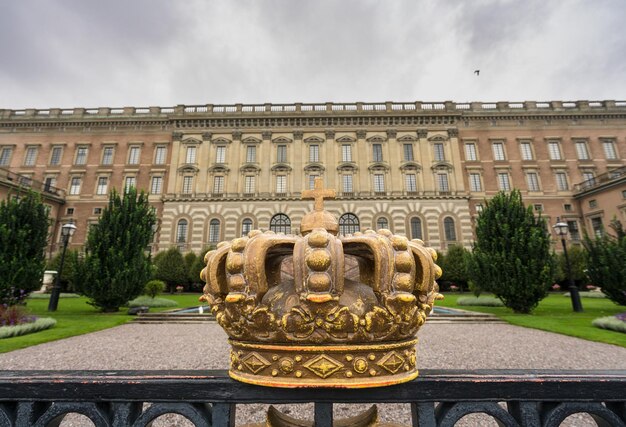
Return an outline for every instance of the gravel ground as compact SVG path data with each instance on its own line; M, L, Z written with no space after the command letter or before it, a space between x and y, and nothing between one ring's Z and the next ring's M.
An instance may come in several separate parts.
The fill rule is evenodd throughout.
M90 334L49 343L7 353L0 354L0 370L34 369L117 369L226 369L228 365L228 346L225 333L215 323L203 324L130 324ZM420 368L443 369L626 369L626 348L591 342L555 334L503 324L428 323L419 331L418 364ZM410 411L408 405L379 405L382 420L410 424ZM237 424L264 421L265 405L238 405ZM292 405L281 407L295 417L312 418L312 405ZM363 410L367 406L335 404L336 417L345 417ZM185 426L191 424L174 416L165 416L154 425L169 426ZM497 425L492 420L473 416L464 419L462 425L479 426ZM595 425L589 416L576 416L566 420L569 426ZM89 421L77 416L63 422L64 427L90 425Z

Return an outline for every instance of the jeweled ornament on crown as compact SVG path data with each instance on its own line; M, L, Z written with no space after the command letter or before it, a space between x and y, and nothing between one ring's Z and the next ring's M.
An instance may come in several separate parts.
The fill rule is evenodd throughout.
M335 190L323 188L322 178L316 178L315 189L303 191L303 199L314 199L314 209L301 220L301 236L277 234L271 231L252 230L247 236L221 243L205 256L206 267L200 274L206 285L201 299L209 303L217 321L228 335L231 346L230 377L243 382L274 387L335 387L350 388L383 386L409 381L418 375L416 363L416 334L432 310L434 301L441 298L435 279L441 275L441 269L435 264L436 252L418 240L409 240L388 230L358 232L348 236L338 236L339 227L336 218L324 208L324 201L335 197Z

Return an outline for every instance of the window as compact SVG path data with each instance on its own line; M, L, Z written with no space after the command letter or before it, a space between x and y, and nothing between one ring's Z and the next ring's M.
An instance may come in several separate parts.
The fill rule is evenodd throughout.
M444 230L445 240L448 241L455 241L457 240L456 236L455 223L453 218L451 217L446 217L444 220Z
M66 215L73 215L74 213L74 208L67 208L66 211Z
M410 193L415 192L417 192L416 178L416 174L406 174L405 177L405 185L406 191Z
M24 174L26 175L19 175L19 183L20 185L30 187L32 184L32 175L28 174ZM19 200L19 196L17 196L13 197L17 200Z
M224 176L220 175L216 176L214 176L213 183L213 191L212 191L214 195L219 195L223 194L224 190Z
M596 208L597 208L597 201L595 199L591 199L593 200L590 200L588 204L589 204L589 208L593 209Z
M492 146L494 158L494 160L499 161L503 161L505 160L505 156L503 143L499 142L494 142Z
M602 218L600 217L596 217L591 219L591 223L593 232L596 237L602 237L603 233L603 227Z
M216 149L216 163L221 164L225 163L226 155L226 146L217 146Z
M352 193L353 191L353 176L350 174L345 174L347 175L342 175L342 179L343 193Z
M623 189L622 194L623 199L626 199L626 190L624 190Z
M255 163L256 161L256 146L252 145L248 145L246 148L246 162L249 163Z
M161 194L163 178L160 176L155 176L153 177L152 177L150 194Z
M36 160L38 149L37 147L28 147L25 154L24 162L24 166L34 166Z
M98 195L103 195L107 194L108 178L106 177L99 177L98 180L97 184L96 193Z
M550 141L552 142L548 142L548 148L549 156L551 160L561 160L561 154L560 150L559 143L555 141Z
M125 192L128 192L131 187L136 187L136 177L132 176L129 176L125 178L125 186L124 188Z
M373 161L376 162L382 162L383 160L382 145L380 144L374 144L372 145L373 153Z
M533 160L533 154L531 144L530 142L521 142L520 145L520 149L522 160Z
M433 147L434 151L434 160L437 161L443 161L445 160L444 149L443 143L434 143Z
M377 230L384 229L389 229L389 224L387 218L383 217L379 217L377 220L376 224L376 228Z
M129 150L128 164L135 165L135 164L139 164L140 158L140 147L136 146L131 146Z
M111 165L113 162L114 148L112 147L104 147L103 150L102 161L102 165Z
M441 192L449 192L450 190L448 179L448 175L445 173L438 173L437 175L437 179L438 191Z
M423 238L422 227L422 223L420 218L418 217L412 217L410 220L410 228L411 238L414 239L418 239L422 240Z
M577 141L575 144L578 159L581 160L587 160L589 159L589 155L587 147L587 144L583 141Z
M0 166L9 166L12 153L13 150L12 147L2 147L2 148L0 152Z
M211 219L209 225L209 243L213 244L217 244L219 242L220 238L220 221L217 219Z
M56 146L52 148L50 161L50 165L53 166L59 165L61 160L62 152L63 148L59 146Z
M193 182L193 176L184 176L183 179L182 193L185 194L191 194L192 190Z
M76 165L82 165L86 164L88 149L87 147L82 146L77 148L75 164Z
M315 179L319 177L319 175L315 174L309 174L308 177L308 189L314 189Z
M567 223L570 236L572 240L580 240L580 236L579 229L577 221L572 220L568 220Z
M187 241L188 227L188 221L185 219L180 219L177 225L176 240L177 243L184 243Z
M503 191L510 191L511 187L510 186L509 177L508 173L498 173L498 181L499 189Z
M384 175L382 174L374 174L374 192L377 193L384 193L385 191Z
M573 207L572 204L566 204L562 205L564 206L564 211L567 212L571 212L573 211Z
M470 173L469 175L470 191L475 192L481 192L482 190L481 178L479 173Z
M70 187L69 194L72 195L76 195L80 194L81 180L79 177L72 177L70 183Z
M582 173L583 179L582 187L585 188L595 185L595 176L593 172L584 172Z
M283 214L276 214L271 218L270 223L270 230L274 231L274 232L278 233L291 234L291 223L290 219L287 215Z
M197 147L193 146L189 146L186 150L186 160L185 160L187 164L192 164L196 162L196 157Z
M93 214L96 215L100 215L102 213L102 209L101 207L97 207L93 209Z
M242 229L241 227L242 232L241 235L243 236L247 236L250 231L252 231L253 223L252 219L246 218L242 220Z
M529 172L526 174L526 178L528 187L528 191L536 192L540 190L538 176L536 172Z
M339 218L339 234L345 236L353 234L360 231L360 225L359 220L357 216L351 213L346 213Z
M613 141L603 141L603 147L605 155L607 160L615 160L617 159L617 155L615 147Z
M254 176L245 176L244 181L244 193L247 194L253 194L256 192L255 185L256 177Z
M166 164L165 163L167 150L165 146L157 146L155 149L155 158L154 163L158 165Z
M534 204L533 206L535 211L539 212L543 212L543 204Z
M44 191L49 192L53 191L55 186L56 186L56 177L46 177L44 183Z
M277 148L277 163L286 163L287 161L287 146L285 145L278 145Z
M561 191L565 191L569 189L567 175L565 172L557 172L555 176L556 176L557 190Z
M481 213L483 210L483 205L481 204L477 204L476 207L476 211L477 213Z
M466 143L465 146L466 161L475 161L477 160L477 156L476 145L473 143Z
M352 146L349 144L343 144L342 147L342 162L352 162Z
M312 145L309 145L309 162L319 162L319 145L314 144L310 144Z
M287 193L286 192L286 184L287 180L286 179L286 175L277 175L276 178L276 193L281 194Z
M413 161L414 159L413 148L413 144L404 144L403 147L404 161Z

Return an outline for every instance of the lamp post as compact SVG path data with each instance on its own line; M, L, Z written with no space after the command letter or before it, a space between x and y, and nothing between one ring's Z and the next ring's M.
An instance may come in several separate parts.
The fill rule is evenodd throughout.
M561 237L562 244L566 263L566 270L568 283L568 287L574 312L582 312L583 309L578 289L572 279L571 268L567 250L565 238L569 230L568 224L557 219L557 223L553 227L557 235Z
M61 286L60 282L63 269L66 251L70 237L73 235L77 228L73 223L66 223L61 228L61 235L63 246L59 268L49 302L48 311L56 311L61 290Z

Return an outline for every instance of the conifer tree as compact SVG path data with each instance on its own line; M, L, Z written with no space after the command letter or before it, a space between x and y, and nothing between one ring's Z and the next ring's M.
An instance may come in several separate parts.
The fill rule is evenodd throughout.
M541 216L535 216L532 206L525 207L520 192L515 190L508 194L502 191L488 201L477 219L476 232L476 240L470 263L471 280L478 284L482 290L494 293L508 307L519 313L530 313L546 295L553 280L554 265L550 252L550 238L546 230L546 224Z
M49 223L48 210L43 204L39 195L30 191L26 193L21 193L16 197L9 195L8 199L0 201L0 304L12 305L24 299L28 293L41 287L42 280L45 267L45 249L47 244Z
M113 189L110 194L108 206L104 209L99 222L90 228L85 248L87 254L84 264L84 279L81 285L82 292L90 298L90 303L106 312L118 311L119 307L143 293L145 283L150 279L151 267L149 256L145 253L153 234L152 228L156 220L155 213L149 203L147 194L142 192L138 195L136 189L131 187L122 197Z
M606 233L599 237L592 239L586 236L584 242L587 252L588 269L587 273L593 284L600 287L603 293L614 302L619 305L626 305L626 234L620 222L615 220L611 225L617 236L611 236Z
M156 272L154 276L156 279L161 280L167 284L167 288L170 293L173 293L176 286L186 283L188 279L188 275L183 256L177 247L173 247L159 255L155 262Z
M460 287L461 291L467 289L468 285L467 262L469 255L469 251L460 245L451 245L448 249L447 253L441 258L440 265L443 271L443 274L440 280L449 284L455 284Z

